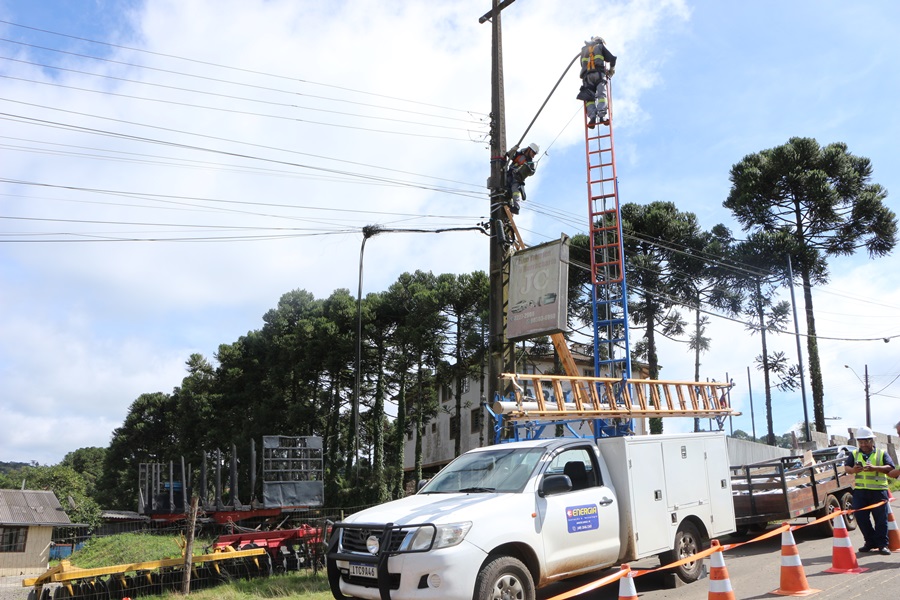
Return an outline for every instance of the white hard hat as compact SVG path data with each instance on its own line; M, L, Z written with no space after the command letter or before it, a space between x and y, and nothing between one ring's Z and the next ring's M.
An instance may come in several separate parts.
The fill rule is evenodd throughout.
M529 148L536 154L538 154L540 150L538 144L531 142L528 147Z
M855 434L855 438L858 440L861 439L874 439L874 434L873 430L868 427L863 426L858 428Z

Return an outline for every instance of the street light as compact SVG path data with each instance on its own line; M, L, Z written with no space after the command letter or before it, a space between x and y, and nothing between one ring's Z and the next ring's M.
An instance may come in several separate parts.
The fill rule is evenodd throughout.
M361 377L362 330L361 300L362 296L364 254L365 246L368 239L382 233L441 233L451 231L478 231L484 234L488 234L486 227L482 225L471 227L458 227L434 229L413 229L385 228L376 224L364 226L361 231L363 235L360 252L358 287L357 306L357 347L355 371L356 370L353 402L351 412L351 430L354 441L354 454L352 459L356 464L356 476L358 481L359 469L358 455L359 451L359 441L358 428L360 395Z
M860 382L864 384L865 394L866 427L871 428L870 394L868 370L867 363L864 367L864 379L859 377L859 376L853 368L848 365L843 366L851 370Z

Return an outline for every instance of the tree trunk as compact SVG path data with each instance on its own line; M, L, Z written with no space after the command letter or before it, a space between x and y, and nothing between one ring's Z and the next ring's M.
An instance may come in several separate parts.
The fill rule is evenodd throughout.
M417 482L422 479L422 467L423 447L422 442L424 426L423 418L424 400L424 367L421 357L417 366L417 392L418 406L416 411L415 426L416 443L415 444L415 467L414 472L415 476L414 481Z
M802 262L800 268L803 282L804 300L807 329L807 345L810 382L813 398L815 428L817 432L826 433L826 428L824 410L824 392L821 368L818 349L809 270Z
M394 498L401 498L405 495L404 474L405 444L406 426L407 420L406 397L406 386L407 374L405 361L404 360L398 383L399 388L398 392L397 401L398 411L395 423L395 437L394 442L396 446L396 456L395 471L396 481L394 487Z
M764 379L765 398L767 429L767 439L766 443L771 446L776 446L776 441L774 431L772 409L772 400L770 382L766 336L765 315L762 301L761 284L757 278L757 306L761 337L763 369Z
M645 336L647 340L649 379L659 379L659 374L658 357L656 349L655 338L655 326L656 306L651 299L647 298L647 328ZM649 420L650 434L661 434L663 431L663 423L661 418L652 416ZM658 408L654 401L653 406Z
M701 319L699 307L700 305L698 297L697 302L698 307L695 311L695 365L694 381L699 382L700 380L700 359L701 349L700 345L701 327ZM694 420L694 432L700 432L700 418L696 417Z
M456 365L455 370L457 374L455 384L455 411L457 427L458 430L455 439L454 458L461 454L461 422L463 377L465 377L465 371L462 356L462 340L464 334L462 330L461 316L457 315L455 324L456 334L455 355Z
M384 463L384 396L385 392L384 377L385 370L384 366L385 358L385 352L383 336L377 336L376 349L376 357L380 368L377 369L374 404L372 412L373 432L373 481L375 488L376 502L381 503L390 500L389 491L386 483Z

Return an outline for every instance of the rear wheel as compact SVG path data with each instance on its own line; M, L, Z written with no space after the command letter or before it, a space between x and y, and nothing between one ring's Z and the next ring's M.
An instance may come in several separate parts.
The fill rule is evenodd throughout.
M696 526L690 522L684 520L679 526L675 538L673 550L660 554L660 560L663 565L677 561L695 554L703 549L703 540ZM674 571L682 581L689 583L699 579L703 571L703 559L693 561L676 567Z
M496 556L481 569L476 581L474 600L535 600L534 584L530 573L523 563L517 559L509 556Z
M836 511L841 510L841 502L835 495L827 495L825 506L821 510L821 516L829 515ZM818 525L820 532L824 535L833 536L834 532L835 519L830 519Z
M852 492L849 491L844 493L841 497L840 503L843 510L852 510L853 498ZM847 530L853 530L857 528L857 523L855 513L850 512L843 515L842 514Z

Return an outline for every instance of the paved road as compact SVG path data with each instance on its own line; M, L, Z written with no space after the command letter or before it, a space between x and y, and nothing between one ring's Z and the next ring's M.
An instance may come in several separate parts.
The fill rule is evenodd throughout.
M824 572L832 566L833 539L815 532L813 527L793 531L809 588L822 590L810 597L816 600L851 600L858 597L868 600L895 600L900 597L900 551L888 557L877 554L857 554L859 566L870 570L860 574L834 574ZM771 593L779 588L781 571L781 540L779 535L772 538L727 551L724 558L736 600L778 598ZM663 600L671 598L681 600L708 600L709 580L705 578L695 583L674 588L667 587L667 578L656 573L634 578L635 586L641 600ZM591 576L552 586L539 591L539 598L545 600L565 591L596 580L598 576ZM618 581L604 588L577 596L575 600L616 600L618 596ZM649 559L632 564L633 568L655 568L659 561ZM855 548L863 544L862 535L857 531L850 531L850 538ZM893 514L900 515L900 499L892 503ZM725 544L750 539L729 537L720 541Z

